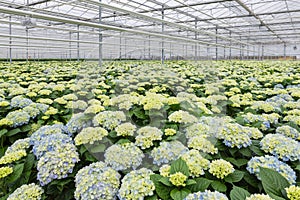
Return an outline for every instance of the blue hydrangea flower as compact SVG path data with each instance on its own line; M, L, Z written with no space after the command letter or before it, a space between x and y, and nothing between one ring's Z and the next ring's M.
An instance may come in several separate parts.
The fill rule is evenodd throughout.
M120 180L121 176L118 172L111 168L106 166L106 164L102 162L97 162L89 165L79 170L75 178L75 188L76 186L75 195L76 200L97 200L99 199L112 200L116 199L116 197L120 183L119 178Z
M7 114L6 119L7 119L13 122L12 127L14 127L15 128L29 123L30 119L30 115L26 112L21 110L16 110L18 111L13 111Z
M81 129L91 126L91 122L88 116L83 113L80 113L73 115L71 119L70 119L66 125L67 130L69 134L74 134L80 132Z
M60 124L57 124L53 125L46 125L40 128L31 135L30 140L30 145L34 145L39 143L42 139L43 138L49 135L56 134L61 134L65 132L65 126Z
M152 151L151 150L150 157L153 158L153 164L155 164L159 166L163 164L167 164L174 160L178 159L180 157L189 150L188 149L188 148L180 142L178 141L172 141L170 142L161 142L159 147L155 147Z
M23 108L30 105L32 102L33 101L27 98L22 97L24 96L16 96L12 98L11 101L11 107L16 108Z
M250 162L249 160L246 168L251 174L255 174L260 181L259 172L259 167L262 167L272 169L276 171L286 178L290 184L295 184L296 182L296 174L294 170L287 164L279 160L275 157L266 155L267 156L255 157L251 158Z
M150 176L154 173L150 170L145 168L140 168L142 169L132 171L124 176L124 177L121 182L122 182L119 192L118 196L120 200L138 200L143 199L148 196L152 196L154 194L155 186L153 182L151 181Z
M287 161L292 160L290 161L295 161L300 159L300 143L291 138L285 136L281 134L268 134L260 141L261 149L268 153L272 154L278 158L282 159L283 161Z
M75 165L79 160L79 156L76 150L76 149L75 145L67 143L67 144L62 145L54 151L50 151L45 153L40 159L38 162L37 167L38 172L37 174L37 178L39 181L41 186L43 186L51 182L52 180L66 178L69 174L73 172L73 169Z
M186 200L228 200L228 199L225 194L221 193L217 191L211 192L213 191L207 190L203 191L205 192L198 192L189 194L186 198L183 199Z
M72 144L72 139L67 135L59 133L55 134L48 135L42 138L42 139L40 142L36 142L34 146L33 147L33 152L35 156L39 159L40 158L47 152L51 151L55 151L59 148L61 148L69 143L70 144ZM76 148L73 148L74 151L76 151Z
M116 144L115 144L106 149L104 156L105 158L105 163L110 166L114 169L118 171L120 171L130 169L135 169L141 165L142 164L142 160L144 156L143 152L136 146L132 143L128 142L130 143Z

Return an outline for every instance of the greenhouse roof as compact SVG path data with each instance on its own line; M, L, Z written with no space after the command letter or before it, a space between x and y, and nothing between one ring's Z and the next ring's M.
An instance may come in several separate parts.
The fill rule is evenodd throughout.
M160 39L164 38L167 41L196 42L200 44L216 46L235 46L239 48L246 46L256 45L295 44L300 41L300 1L294 0L180 0L104 0L100 1L94 0L0 0L0 29L12 24L12 34L16 35L24 26L28 29L32 29L31 37L44 37L47 30L47 38L52 36L56 39L58 34L65 34L65 31L75 33L79 31L88 35L98 34L100 27L103 34L103 38L120 36L120 32L128 37L143 37L147 36ZM9 35L0 33L0 39ZM99 21L99 9L102 13Z

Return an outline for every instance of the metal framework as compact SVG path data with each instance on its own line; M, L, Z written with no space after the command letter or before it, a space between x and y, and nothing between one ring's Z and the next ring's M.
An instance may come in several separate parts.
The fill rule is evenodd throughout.
M300 56L297 46L300 42L300 1L294 0L204 0L200 1L192 0L0 0L0 58L11 62L15 59L37 59L48 58L71 59L97 59L100 66L103 59L160 59L163 64L166 59L192 59L196 60L205 59L250 59L283 58Z

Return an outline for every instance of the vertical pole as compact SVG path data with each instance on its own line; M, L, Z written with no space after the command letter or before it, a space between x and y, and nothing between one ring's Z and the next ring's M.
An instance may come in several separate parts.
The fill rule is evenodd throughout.
M12 31L11 16L9 16L9 23L10 21L9 26L9 36L10 34L9 41L9 62L12 63L12 45L11 47L12 43L12 36L11 38Z
M265 59L264 58L264 45L262 45L262 59L261 60Z
M226 57L226 47L224 47L224 53L223 58L225 61Z
M122 55L122 32L120 32L119 45L119 58L121 61Z
M102 47L102 43L103 39L102 34L102 30L103 29L99 28L99 45L98 49L99 47L98 51L99 49L98 56L99 56L98 60L98 64L101 68L102 64L103 56ZM102 18L102 8L103 7L99 6L99 23L101 26ZM98 1L101 2L101 0Z
M243 48L242 44L240 44L240 58L242 61L242 48ZM241 36L239 37L240 39L241 42Z
M218 45L217 47L218 43L218 36L217 38L218 31L218 27L216 27L215 32L216 36L215 40L216 44L216 51L215 49L216 53L216 62L218 59Z
M286 61L286 47L287 47L286 43L284 43L284 58Z
M26 35L26 59L27 63L28 61L29 51L28 53L29 49L28 51L29 46L28 33L28 27L27 24L25 29ZM29 0L27 0L26 6L29 7Z
M172 44L170 43L169 57L170 61L171 60L172 54Z
M69 41L70 39L69 44L69 59L71 62L72 54L71 45L73 44L71 43L72 37L72 33L70 30L69 35Z
M161 64L164 64L164 58L165 60L164 55L164 39L162 39L161 54ZM162 16L162 20L164 20L164 5L162 5L162 11L161 12ZM161 30L163 35L164 31L164 23L162 23L161 29L163 30Z
M27 25L25 30L26 32L26 60L28 63L29 53L29 48L28 50L29 46L28 32L28 28Z
M230 43L229 56L230 61L232 58L232 50L231 45L232 47L232 42L230 39ZM230 38L231 40L231 36L232 34L230 30L229 34L230 36Z
M195 54L194 52L195 56L195 60L199 60L196 58L198 57L197 52L198 48L197 50L198 46L198 43L196 43L195 46ZM198 22L196 17L195 22L195 29L199 28L197 26L197 24ZM196 31L195 34L195 40L197 40L197 36L198 36Z
M150 59L151 55L151 51L150 47L151 47L150 35L149 34L148 47L148 58L150 61L151 57Z
M79 23L77 26L77 61L79 61L80 57L79 44L79 35L80 37L79 32Z

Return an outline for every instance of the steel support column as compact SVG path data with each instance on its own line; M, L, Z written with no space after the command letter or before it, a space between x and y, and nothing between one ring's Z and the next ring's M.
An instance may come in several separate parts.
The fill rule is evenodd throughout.
M165 57L164 56L164 40L162 37L162 42L161 49L162 47L161 52L161 63L164 64ZM161 12L162 18L163 21L164 19L164 6L163 4ZM164 22L162 22L161 30L163 35L164 32Z
M98 65L101 66L102 66L103 55L102 48L103 48L102 45L103 38L102 35L102 30L103 29L99 28L99 37L98 56L99 56L98 61ZM102 20L102 8L100 4L99 9L99 23L101 26ZM101 0L98 1L101 2Z

